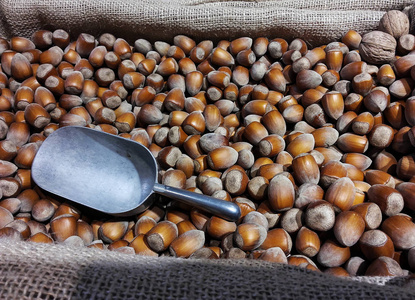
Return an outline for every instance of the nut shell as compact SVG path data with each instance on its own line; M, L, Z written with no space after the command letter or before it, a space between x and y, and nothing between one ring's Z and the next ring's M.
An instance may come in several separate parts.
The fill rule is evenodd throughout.
M393 36L385 32L379 31L373 31L363 35L362 40L359 46L359 52L362 57L362 59L369 63L376 64L381 64L390 62L394 59L395 55L395 51L397 43Z

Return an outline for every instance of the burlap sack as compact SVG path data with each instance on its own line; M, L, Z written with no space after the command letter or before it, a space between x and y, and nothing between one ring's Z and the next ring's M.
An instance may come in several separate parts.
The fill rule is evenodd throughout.
M393 9L401 10L412 4L413 0L336 0L332 1L320 0L256 0L234 1L208 0L107 0L94 1L74 0L0 0L0 35L7 37L15 35L30 36L33 31L42 28L56 29L62 28L70 32L75 36L82 32L86 32L96 35L106 32L110 32L131 42L140 37L154 41L158 40L171 41L173 36L179 34L186 34L198 40L205 39L227 39L243 36L264 36L285 38L289 40L295 37L302 38L313 46L339 39L348 29L354 29L361 33L376 29L379 20L385 11Z
M84 248L72 248L59 245L45 245L25 243L13 243L3 239L0 243L0 299L183 299L238 299L254 298L262 299L415 299L415 290L407 278L392 278L363 277L346 280L286 265L280 265L251 260L186 260L163 257L152 258ZM35 30L63 28L76 37L81 31L97 35L108 31L131 42L138 38L145 38L153 42L157 40L171 41L174 35L185 34L197 40L208 39L217 40L248 36L280 37L290 40L296 37L302 38L313 46L337 40L349 29L354 29L361 33L376 29L379 20L385 11L393 9L406 10L411 17L414 13L411 0L335 0L331 1L285 0L228 1L208 0L106 0L96 1L74 0L0 0L0 36L8 38L16 35L29 37Z
M146 257L88 248L66 248L61 245L43 245L25 242L11 243L0 240L0 299L135 299L314 299L415 299L415 290L404 286L409 283L404 280L389 279L381 285L338 278L288 265L282 265L247 259L241 260L213 260L179 259L168 257Z

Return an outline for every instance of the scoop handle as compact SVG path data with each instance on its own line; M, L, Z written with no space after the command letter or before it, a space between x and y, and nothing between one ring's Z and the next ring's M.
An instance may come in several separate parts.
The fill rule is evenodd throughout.
M163 184L155 183L153 188L154 192L173 199L195 207L221 217L230 221L236 221L240 218L241 214L240 208L234 203L227 201L218 199L205 195L177 188L164 185Z

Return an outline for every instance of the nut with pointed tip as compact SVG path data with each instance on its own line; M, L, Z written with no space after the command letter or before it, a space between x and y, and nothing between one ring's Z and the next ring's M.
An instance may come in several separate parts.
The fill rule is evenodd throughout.
M300 228L296 237L295 243L295 247L297 251L301 254L306 256L307 257L314 257L320 250L320 239L317 233L311 230L304 226Z
M399 215L392 216L383 221L381 228L383 232L387 234L392 240L396 249L407 250L415 247L415 225L409 216L403 215Z
M328 239L322 244L319 252L317 255L317 260L322 266L327 267L338 267L345 263L350 257L350 248L343 246L339 244L333 240Z
M253 223L241 223L236 229L234 236L234 242L241 250L246 251L250 251L256 249L262 245L265 240L267 236L267 229L260 225Z
M185 232L177 237L170 245L169 248L171 254L176 257L188 257L198 250L202 248L205 242L205 233L200 230L191 230Z

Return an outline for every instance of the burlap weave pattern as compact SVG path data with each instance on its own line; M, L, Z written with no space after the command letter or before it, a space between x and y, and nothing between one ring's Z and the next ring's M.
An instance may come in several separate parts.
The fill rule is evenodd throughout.
M181 259L166 257L153 258L87 248L71 248L58 245L37 244L24 242L12 243L6 240L0 240L0 299L7 299L414 299L415 291L404 287L396 287L387 283L383 286L334 277L291 266L246 259L242 260L209 260Z
M395 9L403 9L414 2L409 0L339 0L335 1L279 0L240 1L196 0L107 0L95 1L73 0L69 1L45 0L0 0L0 14L1 18L0 35L7 37L15 35L30 36L33 31L42 28L62 28L70 32L75 36L83 31L97 35L104 32L109 32L133 42L138 37L146 38L151 41L160 40L171 41L173 36L179 34L186 34L198 40L206 38L216 40L233 38L241 36L258 36L279 37L289 39L296 37L302 38L312 45L325 43L338 39L348 30L352 28L362 33L375 29L379 20L386 10Z

